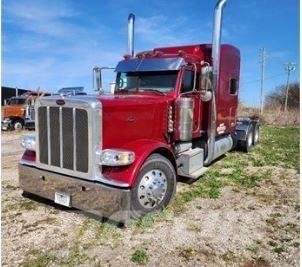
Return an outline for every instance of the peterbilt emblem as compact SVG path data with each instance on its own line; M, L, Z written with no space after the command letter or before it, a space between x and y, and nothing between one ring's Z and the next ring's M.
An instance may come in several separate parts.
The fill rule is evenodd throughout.
M56 103L59 105L64 105L65 103L64 99L59 99L55 101L57 102Z

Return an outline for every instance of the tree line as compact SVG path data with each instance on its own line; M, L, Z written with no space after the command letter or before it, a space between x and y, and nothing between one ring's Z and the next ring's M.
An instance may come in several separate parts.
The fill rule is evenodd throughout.
M267 94L265 100L265 109L279 109L284 110L285 101L286 97L286 85L281 85L276 87L273 91ZM289 84L288 97L288 110L294 110L299 109L300 101L300 83L298 82L294 82Z

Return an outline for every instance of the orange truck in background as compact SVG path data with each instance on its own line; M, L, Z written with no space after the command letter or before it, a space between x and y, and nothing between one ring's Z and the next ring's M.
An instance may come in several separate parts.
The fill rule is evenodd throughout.
M20 130L23 128L26 116L26 111L29 104L34 100L39 97L47 95L51 95L43 92L33 92L31 91L26 93L19 96L9 98L7 102L2 108L2 114L1 129L5 131L12 130Z

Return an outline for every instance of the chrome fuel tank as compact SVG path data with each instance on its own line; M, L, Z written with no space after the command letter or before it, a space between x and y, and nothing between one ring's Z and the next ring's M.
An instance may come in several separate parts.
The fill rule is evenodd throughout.
M182 97L177 100L176 105L179 116L178 127L179 133L179 137L181 141L189 141L192 139L193 123L193 116L194 102L192 98L186 97Z

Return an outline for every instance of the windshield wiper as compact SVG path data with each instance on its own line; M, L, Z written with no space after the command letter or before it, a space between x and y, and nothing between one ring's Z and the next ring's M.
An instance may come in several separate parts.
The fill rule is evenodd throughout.
M143 89L138 91L143 91L141 92L146 91L147 91L161 94L162 95L167 95L165 93L159 90L155 89Z

